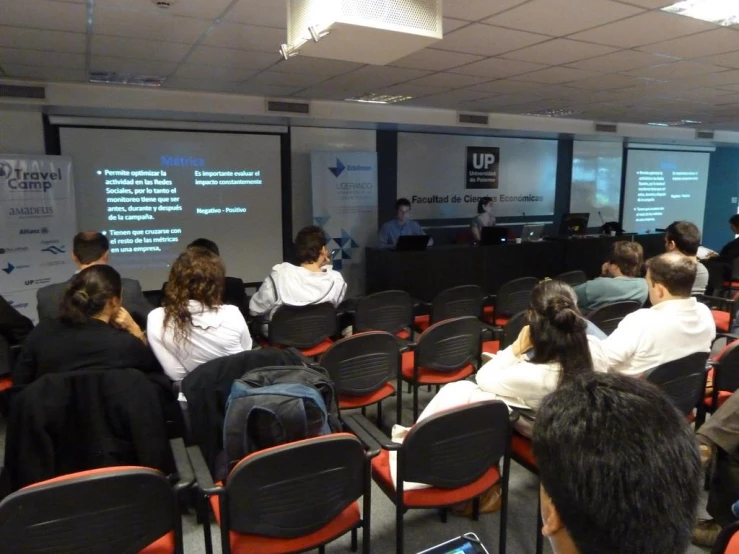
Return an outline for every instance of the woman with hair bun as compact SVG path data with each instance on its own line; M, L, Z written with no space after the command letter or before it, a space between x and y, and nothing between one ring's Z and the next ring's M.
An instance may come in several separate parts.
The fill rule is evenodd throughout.
M121 304L122 279L117 271L108 265L96 264L82 270L71 279L60 302L59 319L41 321L27 339L13 373L13 385L27 385L45 373L92 369L134 368L146 372L161 372L161 368L147 345L144 333Z

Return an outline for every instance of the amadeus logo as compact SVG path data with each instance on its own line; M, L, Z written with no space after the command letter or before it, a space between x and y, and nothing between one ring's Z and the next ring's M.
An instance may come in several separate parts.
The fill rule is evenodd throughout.
M20 247L8 248L0 247L0 255L5 254L7 254L25 252L29 251L29 247Z
M41 250L43 252L48 252L55 255L64 253L66 252L64 244L60 247L54 246L50 246Z
M54 208L51 206L25 206L23 207L10 207L7 215L22 218L42 218L54 216Z

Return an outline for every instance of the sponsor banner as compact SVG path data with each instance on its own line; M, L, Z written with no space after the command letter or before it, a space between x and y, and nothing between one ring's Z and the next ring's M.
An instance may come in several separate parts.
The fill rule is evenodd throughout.
M467 146L467 155L466 180L465 189L498 189L498 173L500 162L500 148L496 147L475 147Z
M34 324L38 323L37 311L36 308L37 304L36 289L29 289L24 291L14 292L3 292L2 295L4 299L10 303L10 305L23 314L33 320Z
M6 298L19 298L17 309L35 321L37 317L36 311L35 290L48 284L67 280L75 269L71 254L71 240L76 231L76 217L71 158L58 156L20 156L0 154L0 293Z
M341 271L348 286L347 297L364 294L364 248L375 244L377 240L377 156L375 152L327 152L313 151L311 155L313 214L314 223L322 227L330 238L327 248L334 251L333 260L334 269Z

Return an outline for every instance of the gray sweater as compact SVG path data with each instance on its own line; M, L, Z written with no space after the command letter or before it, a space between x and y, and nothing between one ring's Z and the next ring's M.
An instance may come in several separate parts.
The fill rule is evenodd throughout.
M620 301L633 300L643 304L648 296L648 287L645 279L634 277L599 277L595 279L574 287L578 300L578 305L581 311L585 315L603 305Z

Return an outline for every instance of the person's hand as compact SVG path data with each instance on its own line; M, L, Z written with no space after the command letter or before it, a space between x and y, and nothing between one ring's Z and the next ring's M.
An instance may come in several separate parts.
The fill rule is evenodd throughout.
M144 333L126 309L121 306L111 318L110 323L114 326L128 332L137 338L145 341Z
M512 351L515 356L520 356L524 353L533 348L533 345L531 341L530 328L527 324L521 330L517 338L512 345Z
M609 274L609 270L610 262L604 262L601 269L601 276L608 276Z

